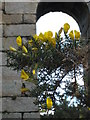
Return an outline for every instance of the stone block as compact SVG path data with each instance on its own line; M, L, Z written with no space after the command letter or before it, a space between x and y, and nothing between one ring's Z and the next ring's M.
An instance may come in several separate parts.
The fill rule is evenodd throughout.
M9 96L20 95L21 82L20 77L16 71L10 70L10 69L6 67L2 67L2 96Z
M0 66L5 65L7 64L6 59L6 54L1 52L0 53Z
M2 65L2 52L0 52L0 65Z
M3 37L2 42L2 49L5 50L9 50L10 46L11 46L17 49L18 45L17 47L16 38L17 37L5 37L7 38Z
M2 38L0 38L0 52L2 49Z
M35 2L6 2L5 5L5 12L9 14L23 13L25 14L26 13L36 13L37 5L37 3Z
M1 55L0 61L0 65L7 65L6 57L6 53L4 53L0 52L0 57Z
M0 74L0 96L2 96L2 76ZM0 105L2 104L0 101ZM2 109L1 106L0 107L0 109ZM1 98L0 97L0 99L1 99Z
M2 113L0 113L0 120L2 120Z
M21 92L20 91L22 84L21 80L17 79L11 80L7 80L3 79L2 82L2 96L21 96ZM36 87L35 86L34 84L30 82L26 82L25 84L27 89L28 88L30 90L31 90ZM7 78L8 78L8 77L7 76ZM12 77L11 76L11 78L12 78Z
M13 0L13 2L31 2L29 3L34 2L40 2L42 0L18 0L20 1L16 0ZM3 1L8 2L12 2L12 0L3 0ZM44 2L44 1L43 0L43 2ZM2 0L1 0L1 1L2 1Z
M4 26L0 25L0 37L2 37L3 33L3 27Z
M3 113L2 116L2 118L21 118L21 113Z
M24 22L27 23L35 23L36 21L36 15L26 14L24 14Z
M18 72L8 69L10 68L4 67L2 69L2 96L21 96L21 91L20 90L22 85L22 81L23 82L25 81L21 80L20 76L20 72L16 73ZM25 82L26 88L28 88L30 91L35 88L35 84L27 81Z
M3 50L1 49L5 50L9 50L10 49L10 45L11 46L17 49L18 47L17 43L16 42L16 38L18 37L2 37L4 38L0 38L0 44L1 42L0 46L0 50ZM27 37L22 37L22 39L23 43L28 40Z
M17 24L22 23L22 15L20 14L10 15L6 14L2 14L2 23L5 24L14 24L19 23Z
M0 0L3 1L3 2L0 2L0 10L3 10L4 9L4 0Z
M19 82L19 81L15 79L16 80L7 80L7 82L4 78L2 81L2 96L20 96L21 94L20 90L21 86L21 82ZM11 76L11 78L12 78L12 77Z
M21 24L19 25L4 25L4 36L19 36L17 35L24 36L29 36L35 34L35 24Z
M2 79L2 66L0 66L0 82Z
M0 10L2 10L2 2L0 2Z
M40 113L38 112L34 112L36 113L24 113L24 117L23 115L24 120L26 119L24 118L29 118L27 119L32 118L34 119L35 118L40 118Z
M0 113L2 110L2 98L0 98Z
M16 79L20 79L20 72L15 71L7 67L2 67L2 75L3 79L8 80L10 79L11 76L13 81L16 77ZM8 78L7 79L7 77L8 77Z
M0 24L2 24L2 11L0 11Z
M8 97L6 98L2 98L2 112L6 112L5 111L13 113L14 111L15 113L19 112L17 113L22 112L32 112L30 111L34 112L32 111L38 111L38 106L33 103L36 99L37 98L29 97L15 97L17 98L13 100L12 98Z

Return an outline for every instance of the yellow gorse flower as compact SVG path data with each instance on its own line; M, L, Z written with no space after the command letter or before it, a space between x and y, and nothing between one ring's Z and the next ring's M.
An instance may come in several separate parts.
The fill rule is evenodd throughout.
M33 74L34 76L36 72L35 73L35 69L34 68L32 72Z
M10 46L10 50L15 52L18 51L14 48Z
M80 38L80 32L79 32L75 30L74 31L73 33L73 29L69 34L69 36L73 41L74 39L79 40Z
M23 69L21 72L21 78L24 80L28 80L29 78L29 77L25 71Z
M22 48L25 53L28 53L28 50L27 49L23 44Z
M53 35L52 31L48 31L48 32L43 33L45 34L41 33L40 32L39 36L35 35L33 36L36 41L38 40L40 43L40 41L43 42L49 42L54 48L56 45L56 41L54 37L53 39ZM32 51L37 51L37 48L32 48ZM30 44L31 44L31 43L30 42Z
M45 39L43 34L41 32L38 37L38 40L42 40L40 41L45 42Z
M61 27L58 33L60 35L62 32L63 28Z
M30 90L27 88L21 88L20 91L22 92L26 92Z
M19 35L16 40L16 42L18 46L22 46L22 39Z
M52 38L51 41L49 41L53 47L56 47L56 42L55 38Z
M59 38L57 36L57 32L55 32L55 39Z
M74 34L73 29L71 32L70 30L69 36L73 41L74 39Z
M74 31L75 37L78 41L80 38L80 32L75 30Z
M38 40L38 36L36 34L32 37L37 41Z
M87 107L89 111L90 111L90 107Z
M32 46L33 44L33 40L32 39L28 41L29 45Z
M52 108L53 103L51 98L49 97L47 97L46 102L47 108L50 109Z
M49 31L44 33L44 37L48 40L48 38L52 38L53 36L53 35L52 31Z
M64 24L64 29L65 33L67 33L70 27L71 26L67 23Z
M39 50L35 47L31 49L33 50L31 51L35 51Z
M52 31L47 31L49 32L45 32L44 35L44 39L47 41L54 47L56 46L56 40L55 39L57 38L53 38L53 34Z

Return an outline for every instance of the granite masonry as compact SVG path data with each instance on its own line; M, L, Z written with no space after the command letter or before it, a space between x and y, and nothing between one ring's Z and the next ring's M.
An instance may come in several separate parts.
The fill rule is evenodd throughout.
M7 62L6 61L6 55L4 52L4 50L10 49L9 48L10 45L15 47L15 48L17 47L16 42L16 38L19 34L22 37L28 38L31 33L32 35L36 33L36 22L42 14L39 16L37 16L37 12L38 2L0 2L0 106L1 110L0 111L0 115L2 115L3 120L6 118L16 118L20 120L21 118L21 120L29 118L39 118L40 120L40 115L39 111L38 106L34 104L34 102L36 99L37 98L29 97L20 97L20 90L21 84L20 73L15 72L17 71L12 71L12 70L6 67ZM90 12L89 13L89 23L86 29L87 29L86 33L88 34L88 40L90 40ZM33 83L27 83L26 86L32 90L35 86ZM90 11L90 3L89 1L86 3ZM90 64L90 56L89 58L89 66ZM90 48L89 46L89 50L90 52ZM15 98L15 99L12 98L16 97ZM45 14L44 12L43 14ZM90 76L89 77L90 79Z

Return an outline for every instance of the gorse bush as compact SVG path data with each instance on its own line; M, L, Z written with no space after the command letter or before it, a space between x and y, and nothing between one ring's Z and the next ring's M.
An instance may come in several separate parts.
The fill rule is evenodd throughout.
M55 32L55 37L53 37L53 35L52 31L48 31L44 33L45 34L41 33L38 35L30 36L30 39L26 40L23 41L22 37L20 36L16 37L17 49L11 46L10 45L10 50L6 50L7 56L7 65L8 67L12 67L14 70L21 71L21 78L24 82L22 85L21 89L21 93L26 94L27 90L28 91L30 92L29 96L35 96L39 99L38 100L37 102L39 106L41 111L51 110L49 109L55 110L57 105L56 102L59 101L59 103L63 103L64 99L65 101L68 96L76 97L75 96L80 100L84 100L85 94L85 89L82 89L82 87L78 87L77 80L77 74L84 74L79 71L80 64L81 65L85 66L85 53L86 55L84 48L81 43L83 42L80 39L80 32L75 30L71 30L69 33L70 25L66 22L62 28L57 32ZM74 78L74 82L68 81L69 80L63 81L66 83L66 87L62 89L64 89L64 93L60 94L57 91L57 87L61 88L61 87L63 80L67 74L72 73L71 77ZM25 87L25 80L26 82L28 81L33 82L36 84L36 88L32 91ZM58 98L54 96L59 96L59 100L56 99ZM81 103L85 104L84 101L81 101Z
M79 46L80 40L79 42L80 36L80 32L77 32L75 29L74 33L72 30L69 34L69 36L67 33L70 27L68 23L64 24L64 28L61 28L58 33L55 33L55 37L53 37L53 33L50 31L43 33L45 34L40 33L39 36L35 35L34 36L30 36L30 40L27 40L23 42L22 38L19 35L16 40L18 47L18 49L17 50L11 46L10 49L10 51L7 51L8 59L8 66L12 67L17 70L22 70L28 72L29 75L31 75L34 68L37 70L37 68L46 68L47 70L51 70L55 69L59 67L65 63L66 59L69 61L73 63L78 61L75 59L73 59L75 57L82 57L81 55L77 56L78 55L77 51L78 52L80 52L80 48ZM64 32L65 37L61 37L61 33ZM72 56L72 60L72 61L70 59ZM71 49L72 51L69 50ZM77 59L79 60L78 58Z

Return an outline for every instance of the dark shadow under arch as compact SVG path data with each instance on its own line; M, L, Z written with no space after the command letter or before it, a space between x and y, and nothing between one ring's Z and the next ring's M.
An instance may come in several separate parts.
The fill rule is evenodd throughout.
M66 13L74 18L77 22L79 24L80 30L82 34L82 36L86 36L88 25L88 20L89 12L87 4L84 2L39 2L37 7L37 11L36 16L37 17L36 20L37 20L43 15L49 12L61 11L65 13Z

